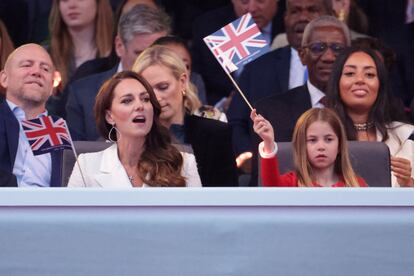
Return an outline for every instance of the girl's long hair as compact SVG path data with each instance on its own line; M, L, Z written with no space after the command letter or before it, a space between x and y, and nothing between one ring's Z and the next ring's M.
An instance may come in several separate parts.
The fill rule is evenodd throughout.
M317 121L325 122L329 124L338 138L338 154L334 166L334 171L339 177L343 177L346 186L353 187L359 187L359 183L350 161L348 151L348 146L344 128L338 116L333 110L326 108L312 108L301 115L296 124L293 135L292 144L293 144L295 168L298 179L298 186L314 186L312 184L315 180L313 176L313 170L308 158L307 151L307 130L311 124Z
M73 54L73 49L74 47L72 39L67 27L60 14L59 5L60 0L53 0L49 20L49 26L51 38L49 51L57 71L59 71L62 79L62 88L66 85L69 80L69 68ZM95 36L94 38L97 50L97 58L107 56L111 52L112 46L113 15L111 7L108 0L96 0L97 4L97 11L95 21Z

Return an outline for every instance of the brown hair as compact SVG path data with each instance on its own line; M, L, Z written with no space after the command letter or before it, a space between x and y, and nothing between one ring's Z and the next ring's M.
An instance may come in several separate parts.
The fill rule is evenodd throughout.
M6 27L2 21L0 19L0 70L2 70L3 69L7 59L9 55L13 52L14 48L13 42L12 41L9 35Z
M292 143L294 150L294 159L297 177L298 177L298 186L313 186L312 183L314 181L313 176L312 167L308 159L307 152L307 144L306 137L309 126L313 123L319 121L327 122L332 128L338 139L338 155L335 161L334 168L335 173L340 177L343 176L346 186L353 187L360 187L357 178L350 161L348 151L347 141L344 127L336 113L332 110L327 108L312 108L301 115L297 122L294 130Z
M143 77L132 71L123 71L115 75L104 83L96 97L94 111L97 128L103 137L108 137L112 126L106 120L106 113L111 107L114 96L114 91L118 84L125 79L134 79L143 85L149 95L152 106L154 111L153 124L150 131L145 138L145 147L138 164L138 171L141 178L147 184L151 186L185 186L185 178L180 174L183 166L183 158L179 151L172 145L170 135L167 129L159 122L159 116L161 112L161 108L158 102L151 86ZM118 139L113 131L110 138L115 141Z
M14 48L14 46L12 40L11 40L6 27L0 18L0 70L3 70L8 57L13 52ZM5 89L0 85L0 95L2 95L5 93Z
M56 70L60 72L62 79L62 85L63 87L68 83L69 68L70 60L71 60L73 45L72 39L66 25L61 16L59 8L59 4L60 0L53 0L49 20L49 26L51 37L50 46L49 50L53 61L56 67ZM97 49L97 57L104 57L108 55L112 48L112 44L113 16L111 7L108 0L96 0L97 4L97 11L95 21L95 42Z

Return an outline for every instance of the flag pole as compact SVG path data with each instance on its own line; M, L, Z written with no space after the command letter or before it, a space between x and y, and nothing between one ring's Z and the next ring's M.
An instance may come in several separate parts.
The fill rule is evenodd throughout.
M82 171L81 167L78 160L78 155L75 148L69 129L67 126L66 121L65 122L65 126L67 130L69 137L72 149L75 156L76 161L75 162L77 165L81 175L82 181L85 187L87 186L86 183L83 172Z
M234 79L229 72L228 73L226 69L225 71L227 75L230 79L236 89L242 97L243 99L246 103L252 112L253 108L252 105L250 103L247 98L238 85L235 81Z
M233 63L222 51L218 46L216 49L218 51L219 55L223 60L223 64L222 65L218 59L217 60L220 64L227 75L231 81L233 85L241 96L252 112L253 108L251 104L247 98L234 79L231 75L229 71L231 70L232 72L238 69L237 68Z

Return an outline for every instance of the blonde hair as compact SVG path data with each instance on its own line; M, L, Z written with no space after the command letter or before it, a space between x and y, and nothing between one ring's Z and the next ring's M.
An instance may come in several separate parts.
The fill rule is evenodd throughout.
M148 48L141 53L136 60L132 68L132 70L140 74L149 67L153 65L161 65L166 67L170 69L174 77L178 80L184 74L188 75L188 80L185 86L185 90L183 91L184 101L184 106L187 112L191 114L201 106L201 103L196 93L195 86L190 83L189 78L189 73L185 65L179 56L172 50L165 46L155 45Z
M344 178L346 186L351 187L358 187L360 186L350 161L348 151L348 147L345 129L336 113L332 110L327 108L312 108L301 115L297 122L294 130L292 142L293 146L295 167L299 186L312 186L313 178L313 170L307 155L307 143L306 138L308 129L311 124L317 121L325 122L329 124L338 138L338 155L335 161L334 170L337 175Z
M69 76L69 66L72 55L73 42L67 27L60 14L59 5L60 0L53 0L49 20L49 27L51 36L50 47L50 53L53 61L56 67L56 70L60 72L62 80L62 84L63 88L67 84ZM104 57L108 55L112 49L113 15L112 10L108 1L109 0L96 0L97 8L95 22L95 42L97 50L97 57Z

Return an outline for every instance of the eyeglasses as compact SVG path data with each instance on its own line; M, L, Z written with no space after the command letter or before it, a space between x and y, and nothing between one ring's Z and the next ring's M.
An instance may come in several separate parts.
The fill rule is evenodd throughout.
M303 47L304 48L308 48L312 54L317 55L323 55L326 51L329 47L330 48L332 52L336 55L340 54L344 49L345 47L345 45L338 43L331 43L331 44L320 42L316 42L318 43L313 43Z

